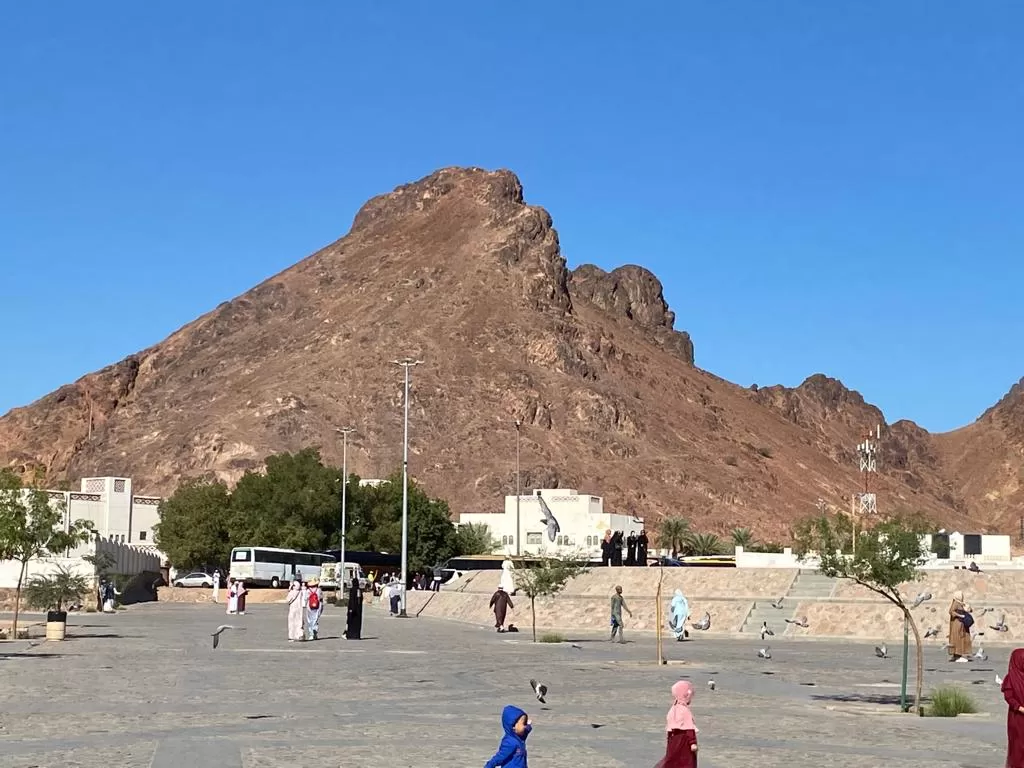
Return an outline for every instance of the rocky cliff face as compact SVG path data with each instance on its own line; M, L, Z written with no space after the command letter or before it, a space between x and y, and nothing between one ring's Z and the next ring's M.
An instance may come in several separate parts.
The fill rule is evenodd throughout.
M401 463L402 373L391 361L409 354L425 361L412 371L410 464L413 475L460 512L501 508L501 496L514 487L516 418L522 419L523 486L567 486L604 495L610 508L648 516L686 514L696 526L721 530L748 524L764 536L780 536L822 496L844 508L859 485L853 448L866 430L885 423L879 410L832 378L815 375L793 390L777 386L747 391L694 367L693 343L676 325L657 278L642 267L626 266L608 272L587 264L568 272L549 213L525 203L521 184L511 172L449 167L368 202L359 212L348 235L139 353L0 418L0 464L44 471L52 481L92 474L132 475L140 491L169 494L181 478L206 474L233 481L272 452L320 445L327 459L341 462L336 426L356 426L349 443L349 465L362 476L383 476ZM978 526L1001 519L1013 494L979 504L989 485L964 481L975 469L964 456L989 440L979 437L968 445L933 437L907 421L886 430L884 471L878 479L880 504L918 509L949 525ZM1019 392L978 423L1002 442L1000 461L1009 461L1022 422Z

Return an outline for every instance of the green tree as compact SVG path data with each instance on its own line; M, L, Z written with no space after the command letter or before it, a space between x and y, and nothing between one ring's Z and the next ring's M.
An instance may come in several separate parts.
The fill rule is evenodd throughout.
M190 570L216 566L221 567L228 563L232 542L229 532L231 509L231 496L225 484L219 481L191 480L182 483L172 495L162 501L158 509L160 520L155 527L155 543L177 568ZM102 575L98 567L97 574Z
M920 579L918 568L928 560L928 554L923 544L923 528L919 523L899 518L880 523L858 534L855 554L847 555L842 552L842 545L849 531L843 521L827 515L819 515L800 522L795 531L795 551L801 560L819 558L818 570L826 576L850 580L880 595L898 608L915 636L917 672L915 699L915 709L920 715L924 668L922 643L918 628L899 586Z
M66 531L64 521L65 507L63 500L51 499L45 491L34 487L25 487L20 479L10 471L4 469L0 474L0 561L13 560L21 564L16 587L12 635L16 638L23 584L29 563L33 560L54 555L73 548L90 539L93 534L91 521L77 520L68 524Z
M516 588L524 593L530 602L533 642L537 642L535 603L537 597L553 597L562 591L570 579L583 574L589 570L584 562L575 560L550 557L534 558L535 564L528 568L513 571Z
M689 522L683 518L675 517L667 517L662 520L657 529L657 539L660 547L670 549L673 557L677 557L691 532Z
M491 533L489 526L485 523L463 523L457 530L457 543L458 555L482 555L491 553L501 545Z
M708 556L722 554L724 550L724 545L720 538L713 534L706 534L694 533L687 536L684 541L684 547L687 554L695 556Z
M343 484L340 471L322 464L318 449L308 448L293 454L283 453L267 457L265 473L247 472L239 481L231 495L231 512L228 525L230 537L235 546L253 545L282 547L308 551L324 551L340 527L341 492Z
M31 608L46 610L62 611L64 607L80 599L90 591L89 583L85 576L74 573L62 566L58 566L52 575L44 576L35 576L30 578L25 588L25 596L26 604Z
M744 527L736 527L731 533L732 542L734 547L742 547L747 551L756 543L751 529Z

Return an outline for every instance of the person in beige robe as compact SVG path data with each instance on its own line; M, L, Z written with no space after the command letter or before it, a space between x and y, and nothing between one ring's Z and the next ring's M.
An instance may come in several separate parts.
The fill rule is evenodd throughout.
M963 592L958 590L954 595L949 610L949 636L948 647L952 657L950 661L965 663L969 660L965 657L972 655L972 642L970 633L961 620L963 614L971 612L971 607L965 603Z

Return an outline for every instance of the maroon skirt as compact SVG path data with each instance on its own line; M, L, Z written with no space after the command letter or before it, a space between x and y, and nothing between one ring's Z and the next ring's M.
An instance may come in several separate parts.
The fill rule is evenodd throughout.
M690 748L697 743L695 731L691 730L675 730L668 732L667 737L665 756L654 768L697 768L697 754Z

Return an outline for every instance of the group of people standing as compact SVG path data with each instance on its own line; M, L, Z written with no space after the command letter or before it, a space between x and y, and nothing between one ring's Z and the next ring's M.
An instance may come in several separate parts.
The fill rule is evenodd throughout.
M319 621L323 612L324 604L323 593L316 578L303 583L297 580L291 583L287 599L288 611L288 642L312 640L318 639Z
M246 597L249 590L246 588L243 579L228 578L227 593L227 607L226 612L230 615L244 615L246 611Z
M607 529L601 543L602 561L603 566L647 566L649 540L645 530L641 530L638 536L633 530L626 538L622 531L614 531ZM624 560L623 555L624 548L626 553Z

